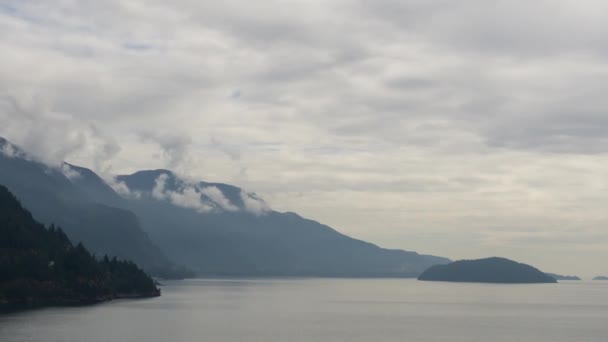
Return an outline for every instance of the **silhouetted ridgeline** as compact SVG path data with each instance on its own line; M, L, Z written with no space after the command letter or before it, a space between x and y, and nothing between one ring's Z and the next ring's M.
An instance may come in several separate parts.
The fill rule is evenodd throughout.
M239 188L226 184L186 181L169 170L151 170L118 177L137 196L128 198L127 207L139 217L144 228L170 258L178 263L196 271L199 275L222 276L310 276L333 277L416 277L429 266L450 262L446 258L424 255L409 251L385 249L370 243L347 236L328 226L290 212L283 213L272 210L258 197ZM177 206L158 193L179 194L186 188L200 192L200 202L211 207L210 211L202 214L195 209ZM217 205L216 199L210 197L214 191L223 198L223 207Z
M493 257L479 260L464 260L458 261L445 265L437 265L430 268L420 275L419 280L430 281L465 282L494 283L555 283L558 281L537 269L528 265L515 262L504 258Z
M593 280L600 281L608 281L608 276L598 276L594 278L593 279Z
M387 249L344 235L330 227L289 212L283 213L274 211L258 196L228 184L201 182L183 179L169 170L150 170L117 177L111 186L91 170L66 163L62 168L44 165L8 141L0 138L0 184L4 184L32 213L37 220L47 225L54 223L62 227L73 243L81 242L97 255L109 255L132 260L153 276L175 278L192 276L191 270L200 276L315 276L338 277L416 277L431 265L449 263L449 259L408 251Z
M81 244L73 245L62 230L53 226L47 228L33 219L31 215L5 187L0 185L0 308L9 308L18 306L67 305L85 304L127 297L150 297L160 295L160 291L153 280L132 262L106 258L98 260Z
M559 281L561 280L565 280L580 281L581 279L581 278L577 276L563 275L556 274L552 273L544 273L547 275Z

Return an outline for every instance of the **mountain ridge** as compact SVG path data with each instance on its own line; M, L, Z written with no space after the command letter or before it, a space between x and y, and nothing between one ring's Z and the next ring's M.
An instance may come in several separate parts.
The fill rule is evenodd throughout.
M66 196L90 198L105 208L116 208L133 214L135 226L139 226L170 260L196 271L198 275L225 276L258 275L287 276L362 276L415 277L433 264L448 263L449 259L400 250L384 249L370 243L352 238L316 221L304 218L294 213L281 213L273 210L255 194L230 184L185 180L169 170L162 169L138 171L130 175L118 175L111 185L90 169L66 163L61 168L69 177L62 174L56 177L73 191ZM0 169L0 182L4 178Z
M574 275L563 275L552 273L544 273L551 277L559 281L565 280L578 281L583 280L579 277Z
M185 252L179 242L171 243L173 236L167 236L157 224L167 217L179 217L181 231L188 241L200 240L204 243L211 241L232 251L248 261L249 266L234 260L223 270L204 264L187 264L192 268L197 268L206 274L220 275L225 274L243 275L250 274L332 276L415 276L433 263L445 263L447 259L400 250L387 250L370 243L352 238L316 221L304 218L294 213L281 213L273 210L254 194L246 192L238 187L230 186L233 191L238 191L240 198L264 208L263 212L250 211L246 203L231 203L240 210L234 211L215 211L202 215L191 208L173 203L168 198L155 198L154 193L158 178L165 177L164 190L173 195L193 186L209 185L215 186L223 183L197 182L188 182L181 179L173 172L164 170L149 170L116 177L121 182L143 195L131 202L130 208L140 216L152 235L158 234L158 239L172 257L181 262L187 262L188 258L178 255ZM270 260L244 246L257 245L260 250L274 251L283 257ZM226 258L231 256L216 250L214 257ZM237 197L234 193L225 197L229 199ZM309 254L319 254L317 258L307 255L307 248ZM352 266L356 262L361 262L361 267ZM205 201L206 197L201 195L200 200ZM178 251L177 256L169 251Z

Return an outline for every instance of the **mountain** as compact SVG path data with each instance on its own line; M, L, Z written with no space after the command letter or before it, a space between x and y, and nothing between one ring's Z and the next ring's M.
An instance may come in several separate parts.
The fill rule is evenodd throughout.
M95 200L96 202L119 208L124 206L127 202L122 197L99 176L96 173L89 169L63 162L63 169L71 173L70 182L74 185L87 196Z
M117 298L159 296L160 292L154 281L133 263L106 257L99 261L81 244L74 246L62 230L53 226L48 229L34 220L32 216L4 186L0 186L0 308L23 306L59 305L92 303Z
M112 189L95 189L94 193L85 191L73 182L79 178L80 174L71 169L69 165L65 165L61 168L53 168L36 161L26 153L6 140L0 138L0 183L6 186L32 213L37 220L45 224L55 224L62 227L69 238L76 243L83 242L94 254L101 255L105 254L134 261L156 276L165 277L180 277L184 271L175 266L151 240L141 228L138 219L131 211L102 203L113 194L119 199ZM91 172L90 177L99 177Z
M271 210L265 202L255 194L246 192L237 187L220 183L196 182L183 180L169 170L150 170L117 177L117 181L129 189L131 195L127 196L128 208L135 212L150 235L173 260L194 270L200 275L231 276L265 275L274 276L333 276L366 277L371 276L414 277L430 266L449 262L448 259L399 250L390 250L346 236L327 226L292 213L282 213ZM107 203L117 205L114 199Z
M577 276L573 276L567 275L566 276L552 273L544 273L547 275L559 281L564 280L580 281L582 279Z
M467 282L490 283L555 283L558 281L551 277L531 266L513 261L505 258L492 257L490 258L475 260L464 260L458 261L445 265L436 265L430 268L421 274L418 279L426 281Z
M608 280L608 276L598 276L594 278L593 279L593 280L600 281L606 281Z
M0 151L0 183L5 183L41 222L60 224L72 241L81 241L99 255L108 254L133 260L155 275L182 271L171 264L169 260L188 268L203 276L270 276L415 277L430 266L449 262L448 259L399 250L390 250L346 236L327 226L292 213L275 212L257 195L228 184L185 180L166 170L142 171L116 178L111 186L91 170L66 163L60 168L51 168L35 161L16 147L5 141Z

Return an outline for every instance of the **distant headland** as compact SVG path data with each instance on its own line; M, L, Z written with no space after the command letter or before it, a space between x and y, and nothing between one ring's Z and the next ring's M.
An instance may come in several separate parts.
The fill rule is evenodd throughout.
M557 283L556 279L531 266L513 261L508 259L496 257L476 260L463 260L444 265L437 265L433 266L421 274L418 279L424 281L468 282L489 283L523 284L538 283Z
M580 277L572 275L562 275L551 273L544 273L547 275L559 281L564 280L574 281L578 281L582 280Z

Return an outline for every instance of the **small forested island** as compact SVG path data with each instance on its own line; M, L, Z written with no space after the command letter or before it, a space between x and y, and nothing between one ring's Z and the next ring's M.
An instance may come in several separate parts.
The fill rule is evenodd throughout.
M34 307L52 305L77 305L94 303L119 298L152 297L161 295L156 282L132 262L105 257L98 261L82 244L74 246L62 230L53 226L47 227L35 221L32 216L9 191L6 187L0 185L0 309L4 310L25 307Z
M593 280L600 281L608 281L608 276L598 276L594 278L593 279Z
M582 280L580 277L571 275L562 275L551 273L544 273L547 275L559 281L562 280L574 281L578 281Z
M418 279L424 281L466 282L489 283L523 284L528 283L556 283L557 280L549 276L532 266L516 262L508 259L495 257L476 260L463 260L444 265L436 265L423 272Z

